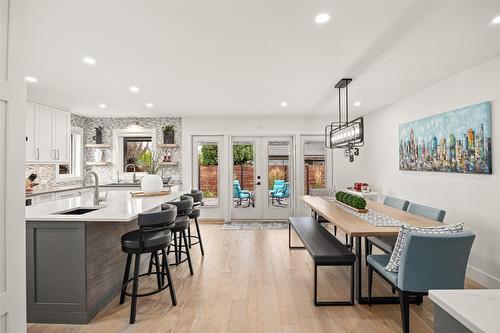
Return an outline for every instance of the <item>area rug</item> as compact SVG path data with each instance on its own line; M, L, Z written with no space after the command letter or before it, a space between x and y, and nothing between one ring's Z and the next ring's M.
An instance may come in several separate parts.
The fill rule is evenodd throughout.
M227 222L223 224L223 229L230 230L277 230L284 229L288 228L288 221L239 221L237 222L233 221L231 222Z

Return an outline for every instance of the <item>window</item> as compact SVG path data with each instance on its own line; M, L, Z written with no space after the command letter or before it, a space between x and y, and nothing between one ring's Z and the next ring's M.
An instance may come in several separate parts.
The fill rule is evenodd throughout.
M124 154L123 163L123 168L124 172L130 172L134 171L133 164L135 167L135 172L143 172L145 171L142 166L138 164L138 158L144 151L148 150L152 150L152 137L124 137L123 140L124 149L123 150Z
M82 144L83 132L82 128L72 127L70 132L69 159L69 163L65 164L58 164L57 169L57 177L59 181L64 181L81 178L82 164L82 157L83 153L82 149L83 145Z

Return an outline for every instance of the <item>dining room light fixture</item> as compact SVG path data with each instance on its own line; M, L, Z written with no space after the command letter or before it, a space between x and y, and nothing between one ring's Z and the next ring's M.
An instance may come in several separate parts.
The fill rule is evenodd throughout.
M288 107L288 103L286 101L283 101L283 103L282 101L280 105L283 109L284 108Z
M353 80L349 78L342 78L335 86L338 91L339 104L338 107L338 120L333 122L325 127L324 136L325 134L325 144L326 148L335 149L344 149L345 156L349 157L349 161L353 163L355 156L359 156L359 148L364 145L364 127L363 118L359 117L349 121L349 103L348 86ZM345 108L345 120L343 120L342 111L342 104Z
M130 86L129 89L131 92L135 93L139 92L139 88L136 86Z

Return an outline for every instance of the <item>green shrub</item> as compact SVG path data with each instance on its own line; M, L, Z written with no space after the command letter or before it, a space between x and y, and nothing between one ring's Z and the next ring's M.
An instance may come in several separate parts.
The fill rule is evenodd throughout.
M364 209L366 206L366 201L364 198L356 196L352 199L352 203L351 206L358 209Z
M348 194L345 192L341 191L340 190L339 195L338 201L343 202L344 199L342 198Z

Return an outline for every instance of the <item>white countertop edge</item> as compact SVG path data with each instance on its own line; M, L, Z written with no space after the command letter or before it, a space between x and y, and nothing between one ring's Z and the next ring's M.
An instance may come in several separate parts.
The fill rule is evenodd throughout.
M147 197L132 197L129 191L108 191L107 200L101 204L102 208L82 215L65 215L57 213L77 208L93 208L96 206L93 202L93 193L86 193L78 197L66 198L32 206L25 207L25 222L114 222L125 223L133 221L137 218L138 214L153 211L158 208L163 204L179 198L186 191L174 191L167 195ZM104 193L100 192L102 198Z
M468 294L478 293L485 293L486 291L490 293L494 290L490 289L469 289L465 290L429 290L429 298L437 305L449 314L463 325L470 330L475 333L485 333L494 332L486 328L478 323L474 323L467 315L460 311L452 304L443 298L449 295L456 295L463 294L464 296ZM479 306L480 304L470 304L473 308L475 305ZM497 328L497 323L493 325ZM496 292L500 292L500 291L496 290Z

